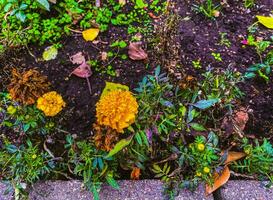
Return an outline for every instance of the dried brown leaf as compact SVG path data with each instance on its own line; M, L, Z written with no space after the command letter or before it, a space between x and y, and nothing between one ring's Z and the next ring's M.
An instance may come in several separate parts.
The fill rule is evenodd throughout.
M223 185L229 180L230 176L230 171L228 167L229 166L225 166L225 167L221 173L222 174L215 173L214 178L214 182L213 186L206 185L206 195L209 195L210 194L219 188Z
M142 42L131 42L129 46L129 52L128 50L129 57L133 60L144 60L148 58L148 56L145 51L141 48Z

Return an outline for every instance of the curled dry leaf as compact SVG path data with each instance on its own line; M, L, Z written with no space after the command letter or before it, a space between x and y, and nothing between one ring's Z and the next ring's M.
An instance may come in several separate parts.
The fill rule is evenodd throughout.
M221 128L225 130L226 136L228 137L233 133L235 132L239 134L240 138L241 137L243 136L243 132L241 132L245 129L246 123L247 123L249 118L248 113L246 108L241 108L234 112L235 113L231 116L227 116L223 119L222 123Z
M230 176L230 171L228 167L229 166L225 166L225 167L221 173L222 174L215 173L214 176L214 182L213 186L206 185L206 195L209 195L210 194L219 188L223 185L229 180Z
M134 180L138 180L140 175L140 168L134 167L131 173L131 179Z
M70 61L74 64L81 64L85 62L86 62L85 58L82 53L83 52L79 52L70 57Z
M148 56L145 51L141 48L142 42L131 42L129 46L129 52L128 50L129 57L133 60L144 60L148 58Z
M80 65L80 66L73 70L72 74L73 74L81 78L87 78L91 76L92 74L90 67L86 62L85 62Z
M243 152L240 152L228 151L227 157L224 163L225 165L230 163L231 162L238 160L246 156L247 155Z
M248 113L246 108L241 108L240 110L236 111L235 112L234 120L241 131L243 131L245 129L246 123L247 123L249 118Z
M106 61L108 56L107 57L107 52L102 52L101 55L101 59L102 61Z

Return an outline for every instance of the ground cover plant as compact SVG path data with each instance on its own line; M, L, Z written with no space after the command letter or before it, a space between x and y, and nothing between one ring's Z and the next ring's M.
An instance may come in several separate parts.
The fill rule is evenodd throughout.
M76 1L72 0L51 1L43 0L31 1L1 0L0 5L0 19L1 25L0 42L0 180L7 185L7 192L14 192L15 199L26 199L30 188L37 180L76 179L83 180L84 187L93 193L94 199L99 199L99 192L104 182L116 189L120 189L117 180L126 179L135 180L153 178L162 180L166 185L165 195L171 199L175 197L179 188L195 189L199 184L206 184L206 193L211 194L230 179L249 179L265 181L269 187L273 182L273 108L272 104L273 96L272 70L273 64L273 4L269 1L263 0L251 1L189 0L185 1L139 0Z

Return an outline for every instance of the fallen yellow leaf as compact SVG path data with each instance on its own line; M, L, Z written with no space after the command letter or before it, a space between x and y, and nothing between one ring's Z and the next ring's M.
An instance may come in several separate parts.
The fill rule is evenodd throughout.
M95 28L92 28L88 29L82 32L83 38L87 41L92 41L97 37L99 33L99 29Z
M257 14L256 18L257 17L259 22L263 25L268 28L273 29L273 17L258 16Z
M206 195L209 195L210 194L219 188L223 185L229 180L230 176L230 172L228 166L225 166L225 167L222 172L221 174L215 173L214 178L214 183L212 187L207 184L206 187Z

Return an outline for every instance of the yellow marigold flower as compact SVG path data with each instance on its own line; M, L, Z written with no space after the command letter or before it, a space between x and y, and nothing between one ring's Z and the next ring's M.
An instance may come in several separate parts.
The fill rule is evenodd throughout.
M203 170L204 173L210 173L210 168L206 167L204 167Z
M134 96L129 91L115 90L108 93L100 99L96 106L96 111L97 123L100 125L108 126L114 129L118 132L122 133L124 128L126 128L132 124L135 120L136 115L138 111L138 105L136 100Z
M201 177L202 175L202 173L200 172L196 172L196 176Z
M203 151L205 149L205 145L201 143L199 143L198 145L197 143L197 148L199 151Z
M37 108L43 111L46 116L54 116L58 114L63 108L66 105L62 98L62 96L57 93L58 92L52 91L47 93L46 93L42 96L38 98L37 103Z
M18 110L14 107L15 106L10 105L9 107L8 105L7 112L12 115Z

